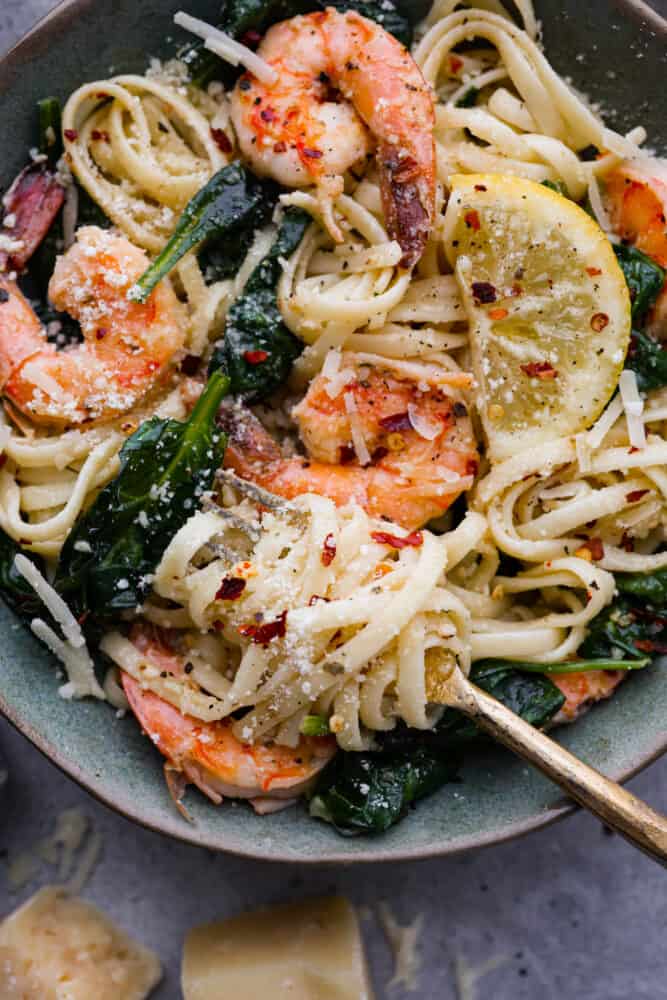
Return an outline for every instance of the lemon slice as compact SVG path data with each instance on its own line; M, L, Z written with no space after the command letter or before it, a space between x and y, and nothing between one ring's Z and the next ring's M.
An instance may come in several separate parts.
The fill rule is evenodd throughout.
M515 177L492 175L456 175L451 178L452 191L444 222L445 250L456 275L469 320L472 363L478 385L478 404L492 460L499 461L527 448L584 430L596 420L616 388L630 341L631 328L629 291L609 241L595 222L576 204L544 186Z

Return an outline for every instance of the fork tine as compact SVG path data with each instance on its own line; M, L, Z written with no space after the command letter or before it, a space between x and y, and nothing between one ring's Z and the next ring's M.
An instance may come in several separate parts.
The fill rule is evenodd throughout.
M216 474L217 480L225 480L236 490L258 504L272 511L303 521L306 517L304 512L295 505L246 480L239 477L229 469L220 469Z

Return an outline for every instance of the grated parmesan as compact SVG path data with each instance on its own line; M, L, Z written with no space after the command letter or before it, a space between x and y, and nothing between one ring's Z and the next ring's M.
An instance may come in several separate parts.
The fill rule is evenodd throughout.
M643 416L644 402L639 392L636 375L633 371L626 369L620 375L619 386L623 409L625 413L630 444L635 448L642 449L646 447L646 436Z
M180 11L173 17L176 25L203 39L206 48L220 58L234 66L242 65L247 69L261 82L270 85L278 81L278 72L264 60L249 48L236 41L228 34L210 25L206 22Z
M412 427L419 436L428 441L433 441L443 432L443 426L442 422L438 420L430 419L418 410L420 409L413 403L409 403L407 409L409 421Z
M37 617L31 623L32 632L64 663L69 681L59 689L59 694L66 699L90 696L105 700L105 695L96 678L93 662L88 651L83 633L80 626L66 604L31 561L19 553L15 558L15 568L33 588L50 613L62 629L65 640L57 635L50 625Z
M593 451L599 448L607 434L609 432L623 412L623 405L621 397L618 393L612 400L596 422L587 433L587 444Z
M386 938L392 950L394 958L394 973L387 986L388 990L401 985L406 991L412 992L417 990L418 980L421 962L419 957L418 942L422 929L424 918L423 914L419 914L412 923L405 926L399 924L389 906L386 902L380 902L377 908L378 917Z
M353 444L359 463L363 467L369 465L371 461L371 456L366 443L360 418L358 413L354 396L349 392L344 393L344 400L346 411L349 417L352 440Z

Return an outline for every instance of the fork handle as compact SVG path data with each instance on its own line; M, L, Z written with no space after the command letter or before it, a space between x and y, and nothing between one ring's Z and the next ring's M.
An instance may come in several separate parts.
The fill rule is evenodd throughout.
M598 817L604 823L663 866L667 868L667 817L654 810L630 792L577 758L566 749L466 679L460 671L456 670L448 682L448 703L474 720L477 725L518 755L532 764L562 788L570 797Z

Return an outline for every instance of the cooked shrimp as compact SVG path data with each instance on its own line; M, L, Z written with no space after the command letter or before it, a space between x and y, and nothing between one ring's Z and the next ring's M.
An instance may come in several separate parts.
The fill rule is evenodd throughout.
M587 671L576 673L550 675L554 683L565 696L566 700L559 712L553 720L554 724L573 722L587 711L594 703L610 697L614 692L616 688L627 675L624 671L611 671Z
M132 710L144 730L167 760L167 767L180 773L218 805L224 797L249 799L257 812L269 812L288 804L306 792L336 752L335 737L302 738L297 749L275 745L253 745L241 743L232 732L232 720L207 723L184 715L169 703L151 691L143 689L129 674L122 672L122 684ZM176 676L184 676L183 663L177 654L164 645L156 631L135 628L132 639L160 671L168 671Z
M58 260L48 290L55 308L68 312L81 323L84 343L60 352L47 341L45 333L15 284L0 277L0 376L4 395L37 424L60 426L80 424L85 421L112 417L131 409L157 382L184 341L184 323L180 304L170 286L162 282L144 305L126 300L126 291L146 268L146 255L122 237L91 226L78 231L76 243Z
M614 229L623 240L632 244L655 260L663 267L667 267L667 164L653 160L649 167L628 162L622 163L605 178L607 201ZM652 321L655 332L667 338L667 291L664 287L655 307Z
M240 78L232 95L232 118L243 154L257 173L272 177L288 188L316 185L328 203L342 191L342 175L369 154L375 137L383 205L390 236L398 241L404 251L403 266L412 267L421 257L433 223L435 200L434 106L432 92L407 50L379 25L353 12L341 13L330 7L322 12L296 17L273 26L262 41L257 53L277 71L276 83L266 85L247 72ZM326 221L333 237L340 242L343 238L330 210Z
M310 491L330 498L340 506L355 501L374 516L385 517L411 530L442 514L461 492L470 487L479 463L471 423L464 404L454 401L443 392L444 385L420 383L391 368L368 364L355 355L343 355L343 371L353 378L332 399L330 379L321 374L314 379L303 401L293 410L308 457L284 458L277 444L249 411L240 420L238 409L223 410L221 419L229 437L225 463L238 474L288 499ZM466 385L467 376L462 373L445 373L440 380ZM368 464L361 465L359 451L362 443L368 453Z

